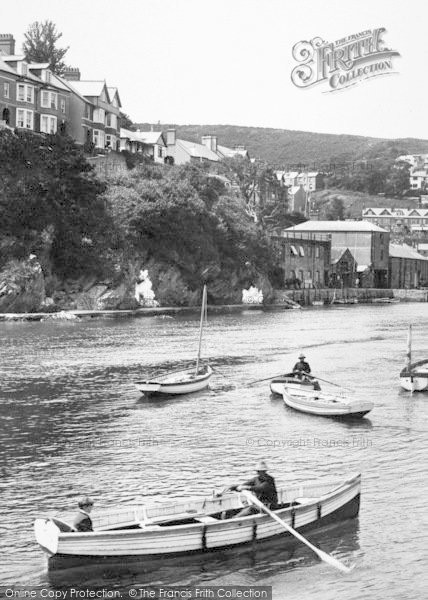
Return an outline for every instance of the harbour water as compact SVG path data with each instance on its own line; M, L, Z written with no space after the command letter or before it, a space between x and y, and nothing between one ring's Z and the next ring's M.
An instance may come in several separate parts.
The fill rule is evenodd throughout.
M273 585L274 598L359 600L363 598L412 600L426 596L427 533L426 498L428 431L428 393L412 394L400 390L397 376L404 363L408 323L414 324L413 347L414 359L428 358L428 304L337 306L268 313L254 311L210 317L204 336L204 352L215 372L210 389L193 395L159 400L141 398L132 382L163 369L179 367L196 358L199 316L156 317L121 320L106 319L59 323L0 323L0 447L1 545L0 584L52 587L100 585L118 589L137 584ZM212 491L253 476L254 461L264 457L278 484L341 479L361 470L363 478L360 518L309 537L314 543L346 563L357 563L354 571L345 575L329 568L304 547L284 548L280 542L256 551L245 550L148 567L141 562L83 567L48 574L46 559L34 540L32 526L35 516L73 512L77 495L88 494L96 500L94 510L158 498L211 495ZM268 381L247 385L251 381L283 373L292 367L300 350L304 350L315 375L351 388L356 396L374 401L375 409L362 421L342 422L292 412L279 398L270 396Z

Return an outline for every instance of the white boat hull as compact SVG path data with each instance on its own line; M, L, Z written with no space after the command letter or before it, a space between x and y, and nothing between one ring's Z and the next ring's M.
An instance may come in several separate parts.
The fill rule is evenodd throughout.
M424 391L428 390L428 377L420 377L416 376L400 377L400 382L401 386L404 390L412 392L417 391Z
M189 369L176 373L163 376L153 380L143 381L135 383L138 390L143 393L156 394L161 394L180 395L187 394L199 391L208 387L212 374L212 369L208 366L204 373L195 374L195 369Z
M243 517L220 519L220 513L225 510L239 510L244 505L237 494L229 494L220 498L192 501L185 504L176 504L171 513L171 505L154 507L155 515L149 507L129 507L101 515L98 521L93 518L96 531L83 533L59 530L66 523L53 519L37 519L34 526L36 539L42 549L50 556L65 557L116 557L123 556L160 557L222 549L285 535L283 527L266 515L258 513ZM360 488L360 474L340 484L321 485L279 490L278 501L287 506L274 512L295 529L314 529L357 516L359 508ZM169 518L169 522L162 522L162 518ZM161 510L168 514L162 517ZM123 529L132 526L136 528Z
M272 394L282 395L284 384L291 390L298 390L302 388L312 390L314 389L314 385L311 381L307 381L301 380L290 375L283 375L285 376L275 378L271 380L270 385L270 389Z
M283 392L282 392L284 403L289 407L301 412L326 417L362 417L373 409L374 405L372 402L368 401L355 400L331 394L327 394L321 391L291 390L287 386L283 386Z

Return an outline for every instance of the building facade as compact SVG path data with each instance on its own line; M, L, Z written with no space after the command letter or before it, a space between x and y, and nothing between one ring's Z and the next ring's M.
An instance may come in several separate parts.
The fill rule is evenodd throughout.
M291 231L285 229L280 236L272 236L273 243L284 272L284 286L288 288L321 288L326 286L329 279L331 256L331 237L327 234Z
M332 251L337 255L342 255L348 248L358 265L357 270L360 279L363 279L365 287L386 288L388 281L389 232L377 226L366 221L307 221L284 231L307 232L315 234L330 234Z
M390 288L397 289L403 288L407 289L418 288L422 286L428 286L428 257L421 255L410 246L406 245L390 244L389 257L389 270L388 285Z

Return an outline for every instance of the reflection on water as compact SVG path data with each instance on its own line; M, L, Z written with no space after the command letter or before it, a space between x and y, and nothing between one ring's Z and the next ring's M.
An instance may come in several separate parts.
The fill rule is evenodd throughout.
M426 540L421 526L426 512L422 485L427 475L427 394L407 394L398 387L398 375L405 359L408 322L414 323L413 354L417 359L427 357L428 304L405 304L401 305L333 307L327 309L211 316L204 337L203 354L214 368L211 388L186 397L142 398L132 382L164 369L180 368L195 360L199 324L197 315L164 320L155 318L57 323L0 323L0 367L0 489L3 513L0 531L3 547L7 549L0 566L0 582L59 585L108 582L120 588L136 581L169 583L256 584L272 585L275 597L331 599L332 595L349 600L371 597L411 600L425 595L423 556ZM359 471L363 472L361 518L310 538L345 562L358 562L350 575L339 576L303 546L287 548L282 544L193 558L183 566L165 562L154 566L140 561L63 570L47 575L46 559L35 543L32 527L36 515L73 512L77 496L84 493L95 497L95 511L121 503L147 502L158 498L211 495L212 490L250 478L256 458L265 458L278 484L317 482L324 479L337 480ZM363 420L341 421L301 414L285 407L281 398L270 397L269 382L248 383L289 371L299 351L304 349L314 374L352 389L354 396L374 401L375 409Z

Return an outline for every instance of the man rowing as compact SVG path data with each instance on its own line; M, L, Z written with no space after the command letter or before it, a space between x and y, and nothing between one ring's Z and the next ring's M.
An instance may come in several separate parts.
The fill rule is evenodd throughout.
M257 475L251 479L242 484L229 486L226 491L239 491L248 490L254 494L258 499L270 509L274 511L277 506L278 502L277 492L274 478L267 473L268 469L265 461L262 460L257 463L255 468ZM248 506L240 511L235 517L241 517L257 513L260 510L253 506Z

